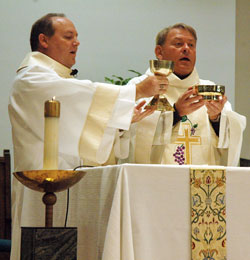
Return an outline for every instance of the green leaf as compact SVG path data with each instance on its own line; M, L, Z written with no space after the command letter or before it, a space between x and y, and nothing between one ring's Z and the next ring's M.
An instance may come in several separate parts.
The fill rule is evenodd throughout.
M112 76L120 80L121 81L123 81L123 78L119 76L113 75Z
M107 77L105 77L105 82L109 83L114 84L114 80Z
M110 77L105 77L105 82L117 85L125 85L133 78L131 77L125 79L120 76L114 75L111 76L115 79L108 78ZM141 73L131 69L129 70L127 70L134 73L138 76L139 76L143 75ZM116 80L117 79L119 80Z
M141 73L131 69L129 70L127 70L134 73L138 75L139 76L143 75Z
M183 117L182 115L181 122L184 122L188 120L188 119L186 115L184 115Z
M124 85L128 85L127 84L131 79L132 78L128 78L124 80L123 83Z
M118 80L113 83L116 85L122 85L122 82L119 80Z

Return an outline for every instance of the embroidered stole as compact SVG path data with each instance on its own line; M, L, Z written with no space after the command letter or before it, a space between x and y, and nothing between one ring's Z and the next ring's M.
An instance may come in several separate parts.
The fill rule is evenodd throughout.
M202 260L207 259L222 260L226 260L226 171L223 169L190 169L190 180L191 202L191 244L192 260Z

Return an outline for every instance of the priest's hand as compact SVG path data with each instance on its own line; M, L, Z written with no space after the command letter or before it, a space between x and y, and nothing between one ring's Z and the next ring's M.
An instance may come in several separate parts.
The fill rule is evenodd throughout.
M139 122L141 120L146 117L150 115L155 111L156 107L151 107L146 110L143 111L143 107L146 103L145 99L144 101L140 102L134 109L134 113L131 123Z
M144 97L150 97L154 96L158 94L165 94L168 86L168 81L166 77L167 76L159 75L155 75L153 76L149 76L141 82L137 84L136 85L136 100L137 100Z
M183 117L181 116L187 115L197 110L205 104L205 102L202 98L202 96L197 95L195 90L191 87L189 87L188 90L183 93L183 95L181 95L175 104L175 108L180 116Z
M213 121L217 120L221 113L227 100L227 98L224 94L224 96L222 96L222 99L215 101L205 101L205 104L207 108L207 112L210 120Z

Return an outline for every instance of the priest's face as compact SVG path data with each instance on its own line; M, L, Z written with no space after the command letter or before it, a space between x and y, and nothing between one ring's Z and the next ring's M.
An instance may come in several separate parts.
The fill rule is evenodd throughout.
M184 78L190 74L193 70L195 65L196 57L196 41L192 34L187 30L179 28L173 28L168 34L166 38L165 42L162 46L158 45L156 46L155 51L157 58L161 60L170 60L174 61L174 73L181 78Z
M69 68L70 68L75 64L76 60L76 55L78 47L80 43L78 40L78 34L74 25L70 20L65 17L53 17L52 19L54 30L55 28L55 33L51 37L47 37L47 44L44 53L58 62Z

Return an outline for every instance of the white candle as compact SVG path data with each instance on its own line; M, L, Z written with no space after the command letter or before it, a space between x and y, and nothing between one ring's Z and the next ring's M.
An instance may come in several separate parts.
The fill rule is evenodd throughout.
M45 102L44 109L45 122L44 131L44 152L43 169L51 170L54 169L58 169L58 140L59 128L60 106L60 102L54 99L56 98L54 96L52 99Z

